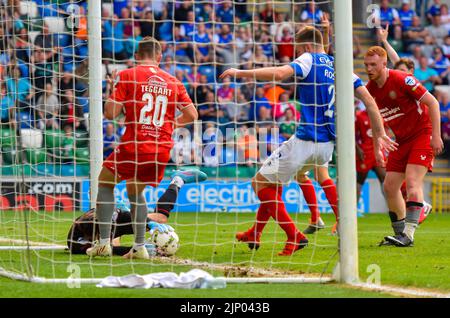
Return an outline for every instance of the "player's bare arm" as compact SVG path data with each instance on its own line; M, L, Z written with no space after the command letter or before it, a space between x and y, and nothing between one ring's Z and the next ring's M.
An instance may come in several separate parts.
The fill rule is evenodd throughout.
M393 64L397 63L400 59L399 55L397 53L393 47L392 47L388 41L389 24L387 24L385 29L381 28L377 28L377 34L379 41L381 41L386 50L388 54L389 59Z
M183 127L192 123L196 120L198 119L198 113L196 108L193 103L185 107L179 111L181 111L181 115L175 118L175 128Z
M228 69L219 76L220 80L228 76L232 78L252 78L257 80L266 81L272 81L270 80L278 81L282 81L294 75L294 71L292 67L288 65L277 67L267 67L258 69L246 70L241 70L233 68Z
M386 133L384 127L382 118L377 105L375 101L368 91L366 87L360 85L355 91L355 96L359 99L365 104L370 121L372 129L373 134L375 151L376 155L381 151L385 149L389 151L396 151L398 144L389 137Z
M112 120L119 116L122 113L123 109L123 104L115 101L113 99L109 98L108 99L105 104L104 115L106 119ZM113 70L111 76L107 77L108 85L110 88L111 93L114 89L115 80L116 80L118 74L116 70Z
M433 150L435 155L439 155L443 151L444 145L443 147L443 142L441 136L441 125L440 110L439 103L436 99L431 93L427 92L422 98L420 102L428 106L429 114L432 125L432 133L431 146Z

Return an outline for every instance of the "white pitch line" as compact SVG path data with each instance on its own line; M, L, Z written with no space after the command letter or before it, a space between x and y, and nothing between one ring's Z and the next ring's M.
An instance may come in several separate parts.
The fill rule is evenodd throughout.
M380 285L365 283L354 283L349 285L351 286L367 290L377 291L382 292L394 294L398 294L408 296L417 297L440 298L450 298L450 293L443 293L432 291L430 291L418 288L410 288L400 287L385 285Z

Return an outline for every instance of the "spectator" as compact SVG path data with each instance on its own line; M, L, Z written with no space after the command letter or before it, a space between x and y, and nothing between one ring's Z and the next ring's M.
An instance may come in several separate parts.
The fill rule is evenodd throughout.
M181 35L179 27L175 27L174 30L174 34L173 43L175 47L175 60L178 62L187 63L191 63L191 60L189 56L189 45L186 39Z
M450 72L450 62L448 58L444 55L443 50L439 47L435 47L433 53L433 61L431 65L430 66L435 70L436 70L442 81L443 86L444 85L449 85L448 76Z
M125 7L121 9L120 18L120 20L123 24L123 31L124 39L126 39L130 37L133 37L133 32L134 26L135 28L134 22L131 16L131 12L129 8Z
M237 143L238 157L237 161L240 165L245 163L248 166L252 166L258 162L259 155L258 146L258 141L256 136L256 132L254 130L250 130L248 126L245 124L240 127L238 134Z
M195 105L199 105L204 103L206 100L207 95L209 92L213 92L213 90L208 83L208 80L206 75L201 75L200 73L200 80L199 85L196 86L193 91L193 97L192 99Z
M212 41L212 37L206 32L206 28L204 23L198 23L197 27L193 37L195 57L195 62L200 64L205 63L210 61L210 44Z
M137 52L138 47L139 43L143 38L141 34L141 29L139 26L135 26L133 30L134 35L128 38L126 42L125 43L125 48L128 58L133 58L135 53Z
M450 99L448 93L445 93L441 95L440 107L441 119L441 123L444 124L450 122Z
M415 15L412 19L412 24L409 29L404 32L403 35L405 48L408 48L410 51L412 45L420 45L424 43L424 38L429 35L429 34L428 30L424 27L423 28L422 23L420 17L416 16Z
M415 11L411 9L410 4L410 0L402 0L402 5L398 13L401 22L402 30L403 32L407 31L411 28L412 24L412 21L414 17L418 17Z
M242 62L240 63L246 62L251 58L252 54L253 42L251 38L250 29L247 27L239 27L237 32L236 41L236 48L238 57L238 61Z
M35 47L33 61L34 59L34 85L36 89L36 96L39 97L42 93L47 83L51 83L53 79L53 65L52 61L48 59L48 55L45 50L39 47Z
M234 51L234 39L233 35L230 30L230 26L227 24L223 24L220 29L220 33L214 35L213 40L215 44L215 49L218 54L222 57L225 68L234 67L235 62Z
M158 36L161 40L170 41L172 40L172 23L167 18L167 9L164 12L163 20L156 24L155 23L153 12L151 10L147 10L143 12L143 19L139 20L139 24L141 29L141 34L143 38L150 36L155 37L153 36ZM156 35L155 33L156 30Z
M450 17L449 10L447 4L442 4L441 7L441 22L444 27L450 32Z
M321 22L323 15L323 11L319 9L317 5L314 0L312 0L307 4L305 9L302 12L300 17L301 21L307 23L311 23L319 25Z
M86 130L86 127L84 123L83 110L81 106L78 103L74 94L72 90L69 89L65 91L63 102L61 107L60 116L60 122L63 127L67 125L73 125L74 129Z
M61 151L63 159L61 160L65 163L73 163L74 159L75 147L75 140L73 132L73 128L72 124L68 123L67 123L63 125L64 136L63 139L61 143Z
M401 40L401 22L398 11L396 9L389 6L389 0L381 0L380 5L380 23L383 28L386 28L387 25L391 25L390 26L389 30L391 38L393 36L397 40Z
M60 129L59 124L57 119L59 112L60 108L60 104L58 98L55 94L53 90L53 85L47 82L45 91L43 95L41 95L37 101L36 108L38 112L38 117L42 123L41 127L42 126L48 129Z
M6 123L10 122L10 118L12 118L12 116L11 112L13 111L14 105L14 100L8 92L7 87L7 85L2 81L0 81L0 101L1 119L1 123Z
M425 56L422 52L421 47L418 45L417 45L412 48L412 56L408 57L414 62L414 64L416 68L419 66L421 57L424 56ZM428 62L427 65L431 64L432 62L431 58L428 58Z
M32 109L32 105L34 94L34 90L28 78L24 77L19 67L15 66L11 70L12 76L7 76L6 79L7 91L10 93L8 94L13 100L13 101L18 107L22 111L28 112Z
M287 91L279 85L272 83L273 84L268 84L265 89L265 96L268 100L271 105L275 105L275 104L279 103L281 95Z
M175 76L176 69L172 56L168 55L167 55L164 60L161 64L160 68L168 73L173 76Z
M181 23L180 30L180 35L188 41L192 41L194 35L195 27L194 12L190 10L187 14L187 21Z
M260 40L260 47L262 48L264 55L266 55L269 61L273 61L275 56L274 55L274 49L277 47L274 47L273 42L273 41L270 36L270 33L265 31L266 32L262 32Z
M277 48L277 57L280 59L284 57L288 57L291 61L294 57L294 41L293 32L292 28L285 26L277 30L282 32L277 32L277 34L274 42L278 43Z
M448 36L444 39L444 43L442 47L444 54L447 58L450 58L450 35Z
M260 20L266 23L272 23L274 22L274 18L275 12L273 2L266 2L264 9L260 12L259 16Z
M430 36L432 36L436 41L437 45L441 46L443 43L444 38L448 35L448 32L446 28L442 25L441 21L441 17L438 15L432 17L432 25L431 25L426 28L428 31Z
M233 23L234 15L233 5L231 1L229 0L225 0L219 7L216 12L216 15L219 21L223 23L228 23L232 24Z
M218 110L215 101L215 94L212 92L207 92L205 102L201 104L198 104L198 108L199 118L204 122L209 122L207 121L216 122L218 121L218 116L222 113L218 112Z
M182 22L188 21L188 13L193 11L193 1L189 0L185 0L184 2L183 0L180 6L180 1L177 1L176 7L174 11L175 12L175 16L174 17L175 21Z
M420 58L419 63L419 67L416 67L416 69L414 73L414 76L424 85L426 89L432 93L434 93L434 86L440 84L441 84L442 81L437 72L433 69L428 66L428 59L426 56L422 55Z
M433 17L438 16L442 13L440 12L441 8L441 1L439 0L433 0L433 4L430 7L427 12L427 17L429 21L433 21Z
M295 108L294 104L290 103L289 100L289 94L285 92L280 95L280 101L274 105L273 110L273 116L277 122L283 121L286 114L286 109L291 109L292 113L295 115L294 120L299 120L300 118L300 113L297 112ZM288 119L291 120L291 118Z
M279 131L281 135L282 136L287 140L293 135L294 135L296 128L296 119L294 115L295 114L291 107L285 109L283 116L279 118Z
M103 158L106 159L114 150L120 140L118 136L117 136L115 132L115 128L113 123L109 122L106 126L105 133L103 139Z
M117 18L119 17L115 14L112 20L104 20L103 23L102 42L104 63L108 64L111 59L122 61L128 58L125 50L124 41L124 23Z
M223 82L220 86L217 91L217 94L218 102L222 105L226 104L232 101L234 97L235 90L230 85L230 78L226 76L223 80Z
M260 45L256 45L255 48L255 52L253 56L253 57L249 60L253 62L253 67L251 68L261 68L269 66L269 60L267 56L265 55L263 50L261 46Z
M20 29L19 33L16 37L14 43L16 51L15 50L16 56L16 58L23 61L28 63L30 62L30 58L32 55L32 51L31 44L29 40L28 32L26 28L21 28L23 29Z
M264 87L260 86L256 88L256 96L255 96L253 105L250 109L249 118L250 121L260 121L271 120L272 108L268 100L265 96Z

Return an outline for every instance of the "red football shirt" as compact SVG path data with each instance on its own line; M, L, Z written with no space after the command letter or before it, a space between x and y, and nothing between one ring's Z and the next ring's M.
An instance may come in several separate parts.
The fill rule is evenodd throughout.
M370 120L367 111L358 111L355 116L355 131L357 138L357 143L366 154L373 153L374 149L373 144L372 134L372 130L370 124Z
M192 102L183 84L178 80L158 67L149 65L140 65L133 68L124 70L119 73L119 78L111 98L115 101L122 103L124 107L126 131L122 138L119 147L119 151L130 153L134 155L145 155L168 151L173 147L172 133L174 128L174 121L176 109L182 109L192 104Z
M388 78L383 87L379 88L374 81L369 81L366 87L375 100L386 125L390 128L395 136L396 141L400 143L423 133L431 133L432 127L427 106L419 102L421 98L427 93L427 89L412 75L396 70L389 70Z

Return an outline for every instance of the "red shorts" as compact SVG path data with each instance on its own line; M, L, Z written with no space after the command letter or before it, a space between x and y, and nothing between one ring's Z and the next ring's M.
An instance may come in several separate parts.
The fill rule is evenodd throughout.
M423 166L427 168L430 173L432 171L434 155L433 150L430 144L431 134L427 133L424 133L406 142L399 145L397 150L389 153L386 167L386 171L400 172L405 173L407 164L413 164Z
M165 168L170 158L170 151L146 155L137 157L135 155L125 152L115 151L105 159L103 166L112 172L117 173L121 180L137 179L149 185L154 187L158 186L164 176Z
M375 156L372 151L371 153L364 153L364 159L362 162L357 156L356 163L356 171L359 173L366 173L378 166L376 160Z

